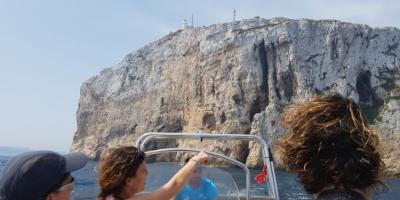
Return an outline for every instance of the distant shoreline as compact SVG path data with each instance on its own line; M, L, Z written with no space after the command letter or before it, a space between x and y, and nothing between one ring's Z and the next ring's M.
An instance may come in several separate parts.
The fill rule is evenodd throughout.
M30 151L32 151L32 149L21 147L12 147L4 146L0 146L0 156L9 157L15 156L22 153Z

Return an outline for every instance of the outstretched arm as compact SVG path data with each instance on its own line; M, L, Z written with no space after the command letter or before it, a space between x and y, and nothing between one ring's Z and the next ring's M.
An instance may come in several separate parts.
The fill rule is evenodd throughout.
M130 200L155 200L153 199L162 200L168 200L172 198L180 192L184 186L188 181L191 174L196 168L199 165L205 163L208 158L208 156L205 152L201 152L197 154L197 155L190 159L190 161L180 170L164 185L160 188L152 192L144 194L139 194L129 199Z

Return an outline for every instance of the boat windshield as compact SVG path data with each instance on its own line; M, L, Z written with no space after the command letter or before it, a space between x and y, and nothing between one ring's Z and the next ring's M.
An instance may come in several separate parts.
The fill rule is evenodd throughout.
M210 192L211 188L207 188L203 189L205 194L200 194L205 196L209 195L211 196L215 194L206 194L208 193L213 193L217 191L215 199L234 200L240 199L239 194L239 190L237 185L234 179L231 174L222 169L203 166L201 168L201 179L205 179L208 183L211 182L216 187L216 191L211 191ZM148 175L145 191L153 191L163 185L182 167L182 163L170 162L157 162L155 163L148 163L149 177ZM186 196L182 195L184 192L178 197L182 198L175 198L184 200L191 199ZM200 189L195 189L186 192L199 192ZM208 185L208 187L214 187L209 185ZM190 187L189 185L184 187Z
M273 163L270 159L268 147L264 140L254 135L234 134L212 134L190 133L146 133L138 139L136 145L142 150L146 152L149 172L146 191L151 191L165 184L184 164L184 160L194 155L204 149L212 158L209 164L202 168L202 177L214 183L218 191L218 195L217 199L275 199L279 200ZM250 169L246 166L246 157L249 153L249 149L246 149L252 141L252 147L259 145L259 154L252 155L252 158L260 159L264 165ZM241 151L234 153L228 147L236 147L237 150L244 146ZM190 200L192 198L184 198Z

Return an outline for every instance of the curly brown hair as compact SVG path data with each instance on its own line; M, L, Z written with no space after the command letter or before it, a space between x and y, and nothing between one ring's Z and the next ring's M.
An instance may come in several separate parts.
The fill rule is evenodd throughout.
M381 185L385 187L382 176L382 172L384 165L379 152L379 139L377 134L371 129L367 125L364 120L359 106L353 101L338 94L317 97L306 103L297 105L286 111L282 116L282 126L286 128L286 132L279 143L279 151L283 157L283 162L289 171L297 173L297 180L301 182L307 192L315 194L321 192L324 188L331 187L349 189L366 189Z
M98 170L98 181L100 189L98 196L98 200L105 200L108 195L113 195L117 199L122 199L121 194L122 190L125 185L126 181L129 177L134 177L141 163L145 160L145 153L132 146L127 147L113 148L106 149L102 154L100 158Z

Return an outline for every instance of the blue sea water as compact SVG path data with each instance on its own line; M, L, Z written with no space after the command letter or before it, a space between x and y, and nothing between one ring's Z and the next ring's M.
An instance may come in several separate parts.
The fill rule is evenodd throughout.
M97 162L90 161L84 168L74 173L73 175L76 181L75 188L73 192L73 199L78 200L91 200L96 199L96 195L98 190L97 185L96 170ZM280 197L280 199L285 200L311 200L314 198L310 195L308 195L297 181L295 181L295 176L294 174L282 171L276 171L277 180ZM400 179L396 179L388 179L387 182L389 186L389 190L385 193L375 194L373 200L400 200ZM241 169L229 169L228 172L232 174L233 177L242 175ZM0 157L0 173L5 165L9 157ZM244 183L244 179L239 177L239 178L234 180L243 180L243 182L238 183L239 188L243 187ZM259 190L263 190L266 188L255 188Z

